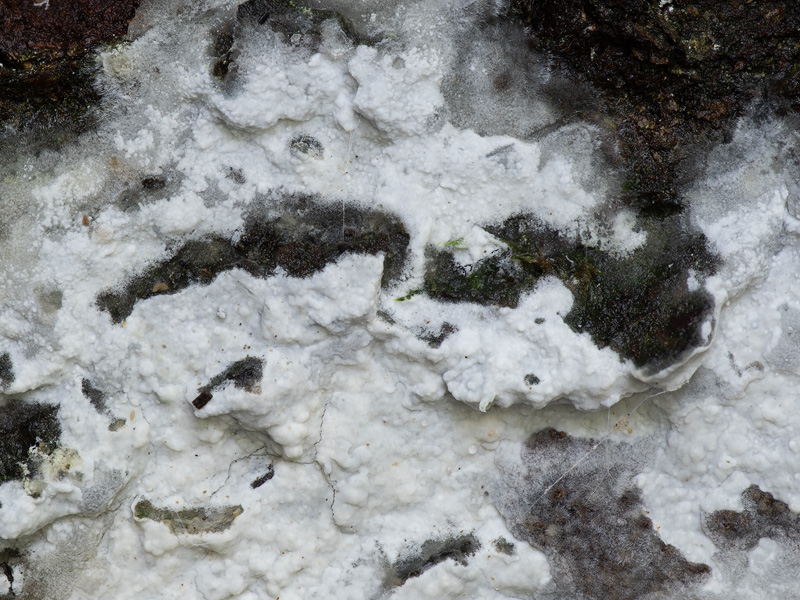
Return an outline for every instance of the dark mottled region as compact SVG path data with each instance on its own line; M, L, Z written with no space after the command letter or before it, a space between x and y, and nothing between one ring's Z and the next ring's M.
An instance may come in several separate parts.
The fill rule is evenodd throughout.
M800 107L800 4L792 0L669 2L657 0L511 0L510 15L525 25L530 49L553 56L560 65L601 92L605 114L609 115L619 143L620 156L630 169L624 191L642 205L680 205L681 187L703 166L704 148L728 138L737 119L756 105L783 113L796 113Z
M317 52L323 40L323 24L332 20L337 24L342 35L351 43L373 44L377 41L358 32L351 21L338 11L308 7L290 0L248 0L237 7L235 19L221 25L215 30L210 51L212 57L211 72L215 77L227 86L234 84L237 78L239 49L238 40L248 33L271 31L279 35L283 42L311 52Z
M703 520L703 530L718 548L724 552L737 551L747 551L756 546L761 538L770 538L783 541L790 541L795 548L800 542L800 516L791 510L785 502L777 499L770 493L762 491L758 486L752 485L742 493L743 511L722 510L706 515Z
M243 511L241 505L216 507L196 507L173 510L166 508L159 508L155 506L148 500L144 499L137 502L133 509L136 519L148 519L161 522L167 525L173 534L183 534L194 535L212 532L220 532L230 528L234 521Z
M252 489L256 489L260 487L273 478L275 473L274 467L273 465L269 465L265 473L261 475L252 481L250 485Z
M9 353L5 352L0 355L0 386L4 386L10 384L15 380L15 376L13 366L13 362Z
M95 409L99 412L103 412L106 410L105 393L101 390L95 387L89 379L83 377L81 387L83 396L87 398Z
M691 588L707 580L711 569L707 565L688 562L678 550L660 539L644 509L640 493L634 482L636 473L634 457L640 456L643 449L625 444L603 447L596 440L575 438L549 427L533 434L524 445L521 456L524 472L513 474L510 487L499 504L513 535L546 553L559 596L589 600L631 600L660 597L687 597Z
M97 69L92 52L101 45L115 42L124 36L141 0L121 0L110 2L103 0L53 0L42 2L27 0L4 0L0 5L0 107L0 129L23 131L50 129L55 125L68 124L69 128L79 130L87 124L86 116L88 109L99 101L100 94L93 84ZM56 142L61 136L50 133L50 142Z

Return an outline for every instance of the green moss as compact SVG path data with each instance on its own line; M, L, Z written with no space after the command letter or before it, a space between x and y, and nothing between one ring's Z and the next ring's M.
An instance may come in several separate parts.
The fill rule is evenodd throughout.
M704 291L689 291L686 282L691 268L700 276L713 272L715 259L707 250L703 235L686 233L684 219L673 217L648 221L648 243L623 258L569 239L531 216L522 214L485 229L510 246L508 250L479 261L469 269L458 264L451 252L430 247L428 251L424 287L427 294L436 299L453 302L466 302L515 308L522 294L533 289L543 276L557 276L573 294L575 302L564 320L575 332L588 332L599 347L609 347L638 366L649 366L657 370L678 358L687 350L701 343L701 328L713 306L711 297Z
M416 289L410 289L405 295L394 299L399 302L407 301L418 295L422 293L422 290Z
M147 499L136 502L133 511L135 519L147 519L161 522L168 526L172 534L181 534L196 535L206 533L215 533L227 530L233 522L244 511L240 505L208 508L201 507L187 508L176 511L170 509L156 507Z
M281 268L291 277L309 277L345 254L384 254L384 271L382 283L386 285L399 276L405 261L409 237L402 224L397 218L378 211L360 209L353 206L339 206L319 205L311 196L294 197L282 206L283 213L276 217L254 214L249 217L238 240L215 235L183 243L165 260L151 265L117 289L101 293L97 300L98 307L111 315L113 322L120 323L129 315L138 301L158 295L175 294L191 285L208 285L222 272L236 268L241 269L255 277L266 278Z

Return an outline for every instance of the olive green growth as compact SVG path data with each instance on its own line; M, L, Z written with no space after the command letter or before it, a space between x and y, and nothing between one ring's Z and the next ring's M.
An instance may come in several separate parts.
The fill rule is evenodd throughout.
M428 247L424 289L431 297L450 302L467 302L515 308L521 295L533 289L543 276L558 277L574 295L574 305L564 320L575 332L588 332L598 346L611 348L640 367L662 368L702 341L701 329L714 305L707 291L690 291L686 285L690 268L700 276L713 272L716 258L706 249L705 238L700 234L688 232L681 217L670 217L647 222L647 243L629 255L619 256L568 238L530 215L519 215L485 229L507 244L507 250L481 260L468 268L458 264L450 250Z
M419 289L412 289L408 291L406 295L396 298L395 297L395 301L401 302L409 300L418 295L424 292Z
M206 533L217 533L227 530L238 516L242 514L243 510L242 505L204 508L205 507L186 508L176 511L165 508L157 508L147 499L136 502L133 512L136 519L147 519L161 522L168 526L172 533L179 534L196 535Z
M399 276L405 262L409 237L400 219L382 212L358 208L352 205L320 205L311 196L296 196L283 203L277 215L253 214L247 220L240 235L229 237L214 235L184 242L167 259L151 265L117 289L105 291L97 298L97 306L110 314L114 323L120 323L131 314L137 302L154 296L175 294L191 285L208 285L222 272L233 269L242 269L254 277L265 278L273 275L279 267L290 276L303 278L318 272L345 254L384 254L384 269L382 282L384 286Z

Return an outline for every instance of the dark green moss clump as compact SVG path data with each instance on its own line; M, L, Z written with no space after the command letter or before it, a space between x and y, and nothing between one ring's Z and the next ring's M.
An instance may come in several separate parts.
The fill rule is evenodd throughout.
M662 541L644 511L640 493L633 480L636 473L631 467L631 458L639 454L641 450L624 444L615 444L613 461L603 449L592 455L599 445L593 440L573 438L563 432L548 428L533 434L525 444L521 456L525 471L516 481L523 482L511 493L517 495L514 516L506 518L515 537L525 541L544 552L551 566L553 577L561 596L589 600L636 600L642 598L689 597L688 588L701 584L708 578L711 569L706 565L687 561L678 550Z
M157 508L148 500L140 500L134 507L134 516L138 519L148 519L161 522L167 525L172 533L194 535L213 532L220 532L228 529L236 518L242 513L243 509L240 505L208 508L200 507L183 509L176 511L165 508Z
M25 474L35 472L36 461L29 451L33 448L38 448L39 453L50 453L58 447L61 433L61 427L57 416L58 406L35 403L27 403L18 398L7 398L4 406L0 407L0 483L14 479L21 479Z
M531 48L558 58L559 63L604 93L605 113L611 116L620 144L621 156L630 168L625 192L642 204L680 204L680 187L702 164L702 148L725 139L736 121L756 100L780 111L796 112L800 107L800 4L792 0L673 2L654 0L511 0L511 16L525 25Z
M693 269L700 276L713 272L715 258L707 251L704 236L686 232L680 217L659 219L651 224L646 244L624 258L571 240L531 216L515 216L496 226L489 226L485 229L509 245L509 249L479 261L470 270L458 264L450 250L429 248L425 279L425 291L434 298L455 302L473 302L485 305L517 307L521 294L534 288L543 276L556 276L570 289L575 299L572 310L563 318L574 331L589 333L599 347L609 347L638 366L663 367L702 342L701 328L713 307L712 298L703 290L690 291L687 285L689 270Z
M469 557L474 555L481 545L478 539L472 533L438 539L427 540L418 548L399 558L390 568L390 572L387 577L387 587L394 587L402 585L410 578L417 577L429 569L446 560L453 560L465 566Z
M221 373L213 377L208 384L200 388L200 392L193 402L194 408L201 409L213 398L212 391L228 382L232 382L237 388L244 389L248 391L255 392L262 378L263 370L263 361L259 358L247 356L243 359L233 363Z
M300 197L282 206L284 213L272 218L256 214L248 218L240 236L232 238L215 235L182 243L166 260L152 265L118 289L104 292L97 299L97 306L111 315L113 322L120 323L131 314L136 302L153 296L175 294L191 285L208 285L223 271L239 268L255 277L266 278L280 268L293 277L306 277L318 272L344 254L385 254L383 285L399 276L405 260L409 237L399 219L381 212L340 205L336 207L317 204L311 197Z
M0 5L0 82L0 128L20 132L50 130L47 138L51 144L56 143L67 134L54 132L54 126L78 132L88 124L86 117L88 109L97 104L101 97L93 84L97 70L92 52L100 45L114 42L124 36L139 4L139 0L125 0L109 3L102 0L73 0L66 2L37 3L24 0L7 0Z

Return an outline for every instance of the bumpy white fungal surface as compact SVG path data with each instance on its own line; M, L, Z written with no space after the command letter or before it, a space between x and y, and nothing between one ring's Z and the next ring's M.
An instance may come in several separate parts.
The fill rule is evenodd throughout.
M487 491L504 487L497 474L498 451L514 454L531 433L547 426L612 443L649 438L656 455L635 480L659 535L691 560L711 565L712 575L696 597L796 598L797 550L765 537L748 555L743 571L728 568L701 526L703 515L722 508L741 509L740 492L753 482L800 511L800 412L797 408L800 367L800 255L797 186L781 156L793 136L782 123L742 124L732 142L711 154L707 173L689 193L692 220L722 259L717 274L689 286L705 286L717 301L701 348L668 370L647 374L563 323L574 299L559 279L545 279L513 309L438 302L422 294L395 301L422 286L425 246L449 247L466 266L504 246L479 226L526 211L565 233L624 255L648 241L631 213L601 211L618 181L596 168L601 134L588 124L557 125L552 107L533 96L521 127L551 128L539 137L515 135L514 126L498 113L504 134L479 134L447 111L444 94L465 36L480 7L465 2L336 3L345 15L366 15L363 28L387 41L373 46L351 44L334 20L325 23L316 49L265 28L244 30L239 38L236 81L228 89L210 74L210 48L215 32L235 16L236 2L145 3L131 27L131 41L101 55L107 105L99 129L55 156L4 156L18 175L1 183L10 222L0 244L0 353L9 352L16 377L2 389L4 403L32 400L58 405L62 444L33 480L0 484L0 542L33 558L15 573L14 588L37 585L30 597L75 599L191 598L243 600L333 598L525 598L555 591L545 554L514 538ZM384 255L346 255L306 279L279 272L263 280L237 269L221 273L212 283L140 301L123 323L115 325L95 300L188 239L236 234L249 210L291 193L314 194L324 204L378 209L398 216L411 238L402 280L382 289ZM241 512L225 530L197 533L142 516L134 507L145 498L160 509L241 506ZM393 563L419 552L425 542L471 534L480 546L463 561L447 559L400 583L390 581ZM246 355L264 360L261 382L251 390L229 385L200 410L191 405L201 385ZM467 92L491 82L492 45L481 38L458 73ZM106 394L107 413L98 412L80 390L85 377ZM457 328L435 348L418 337L445 323ZM313 136L322 148L306 154L290 148L297 135ZM136 182L153 176L166 178L164 189L142 192ZM275 475L258 488L250 485L272 467ZM501 553L500 537L514 543L514 553ZM42 299L61 293L55 308ZM474 112L491 120L491 106Z

